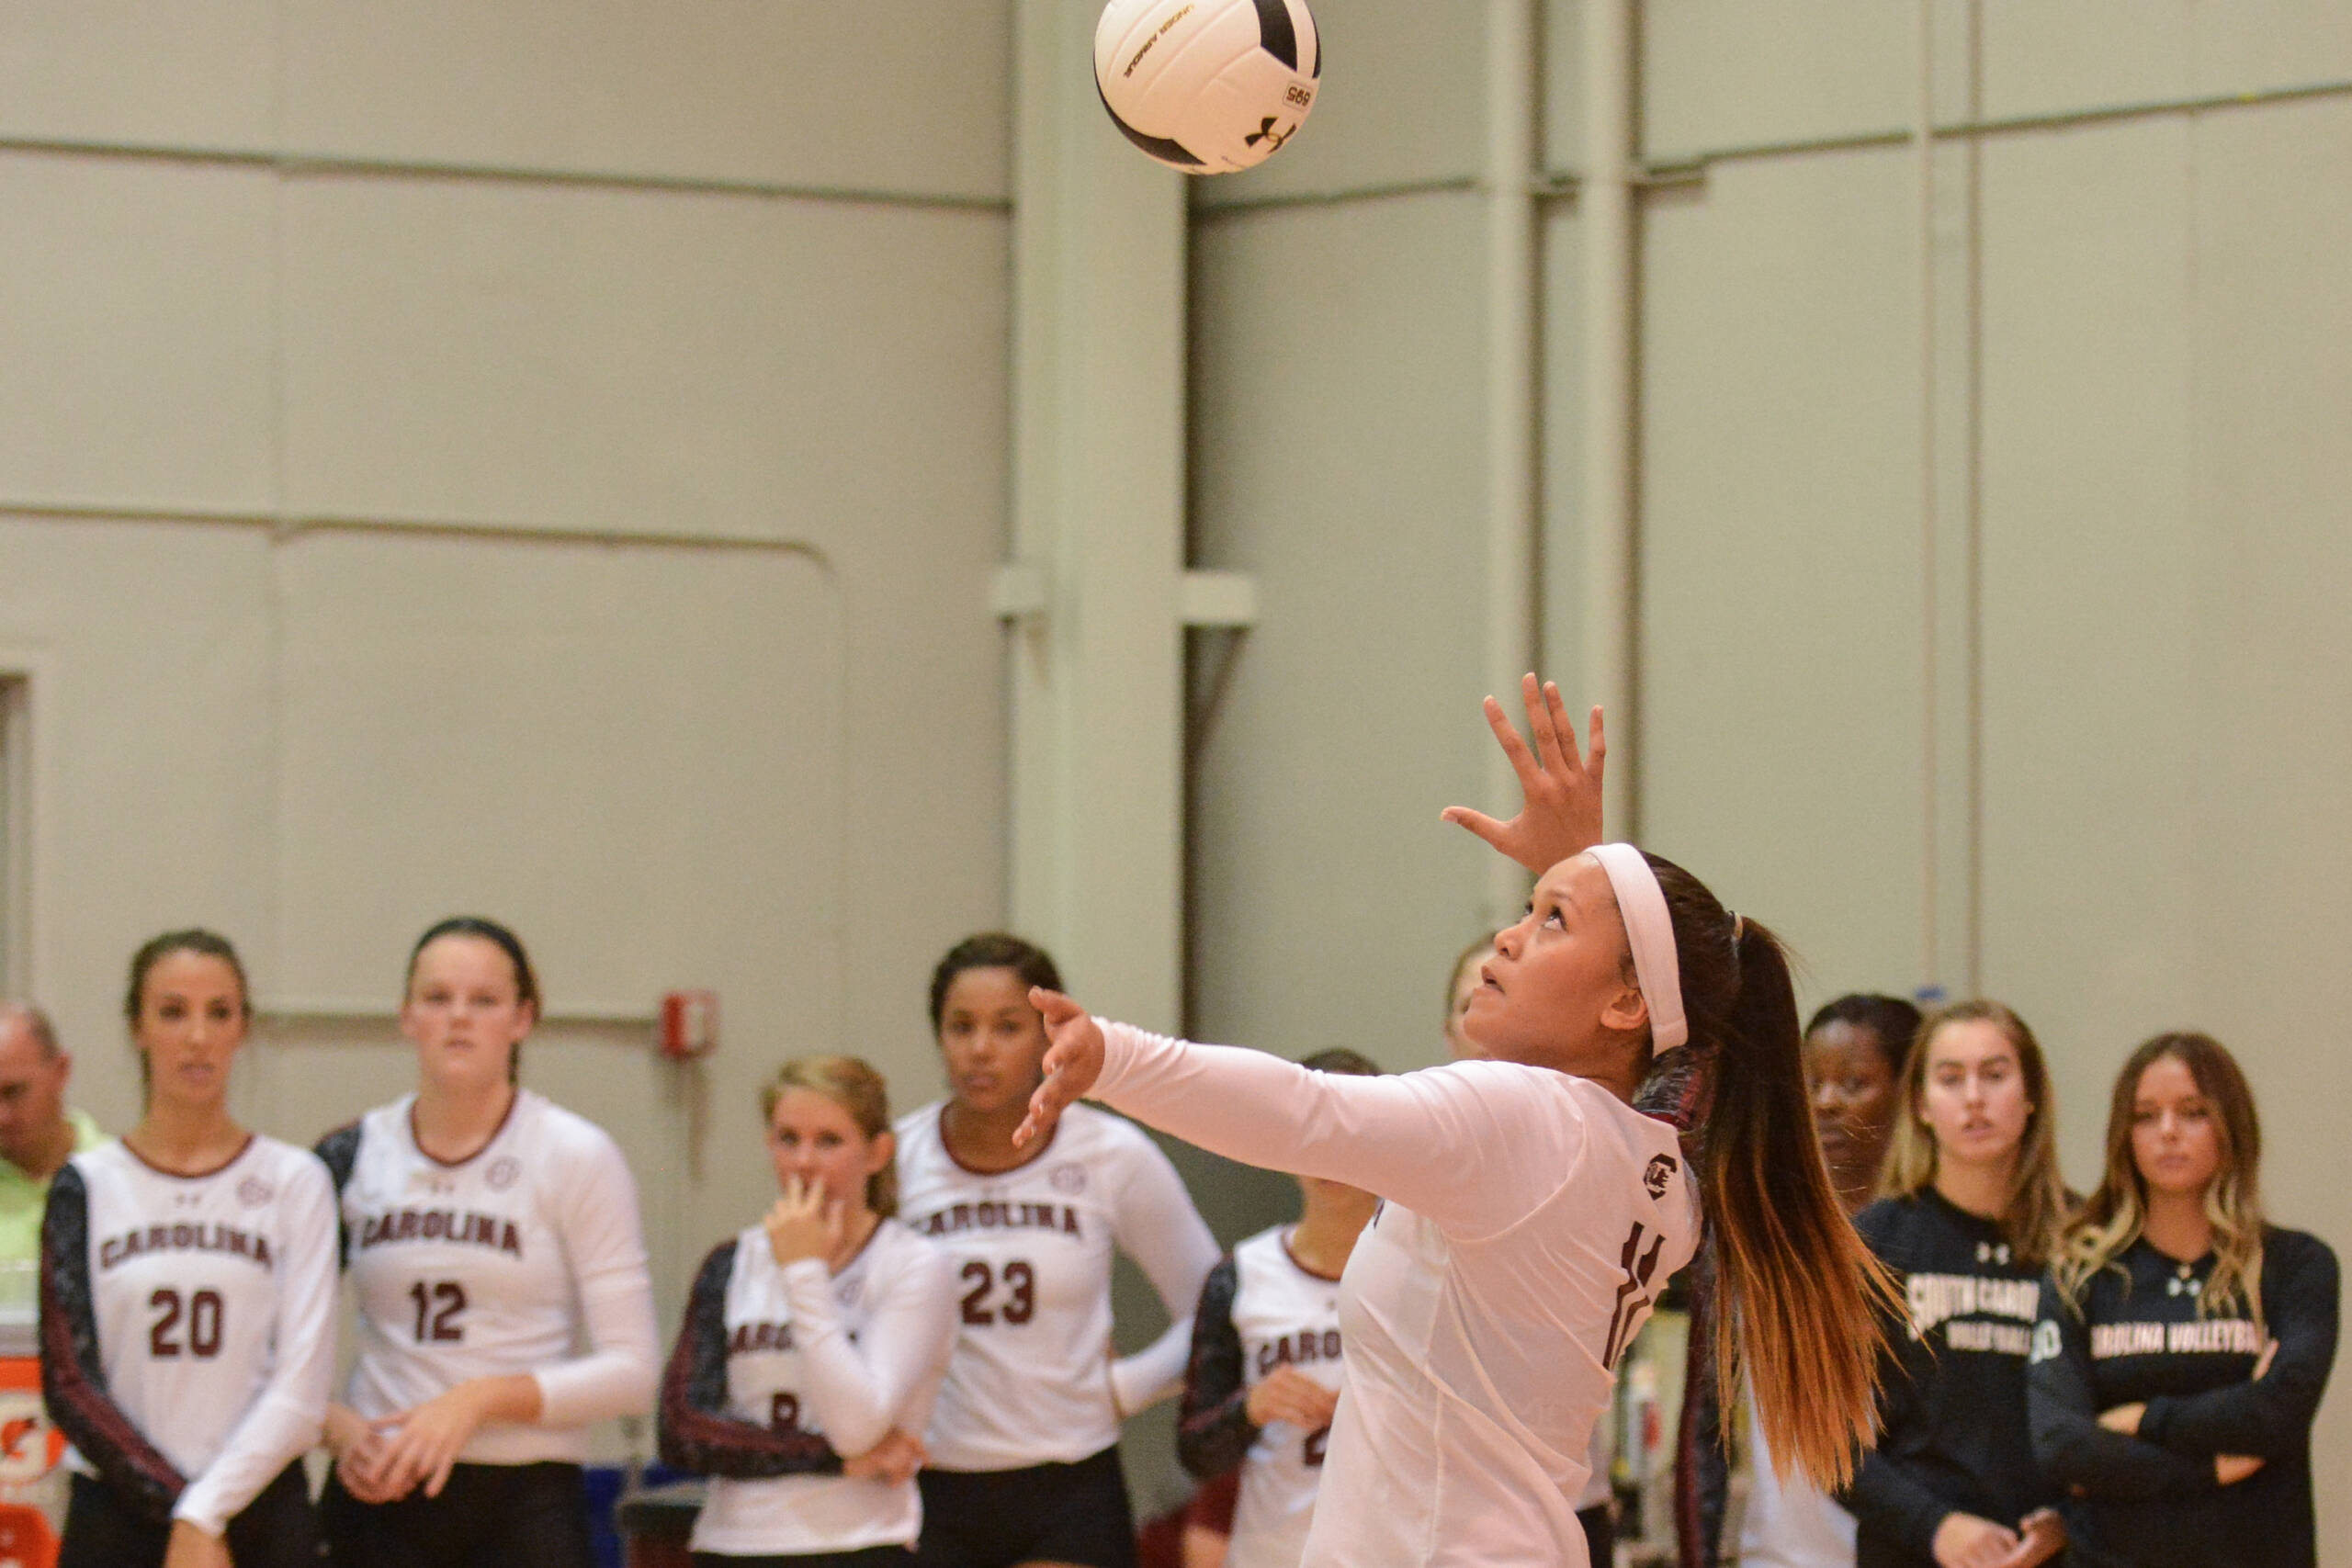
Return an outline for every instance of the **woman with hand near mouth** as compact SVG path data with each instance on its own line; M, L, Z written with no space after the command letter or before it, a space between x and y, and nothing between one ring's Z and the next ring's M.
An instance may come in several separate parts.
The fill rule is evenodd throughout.
M1904 1281L1908 1320L1889 1334L1889 1364L1881 1382L1881 1436L1840 1500L1859 1519L1856 1560L1860 1568L2027 1568L2052 1558L2065 1544L2052 1489L2036 1468L2027 1433L2025 1375L2041 1295L2039 1281L2071 1209L2055 1157L2055 1106L2041 1049L2022 1019L2000 1003L1973 1000L1942 1008L1924 1021L1902 1077L1883 1199L1858 1216L1857 1229Z
M1135 1528L1116 1447L1123 1418L1177 1390L1186 1363L1192 1312L1219 1250L1166 1156L1132 1123L1096 1111L1072 1118L1053 1139L1015 1145L1048 1042L1030 988L1060 984L1052 958L1031 942L990 932L958 942L934 968L929 1010L949 1082L950 1096L903 1117L896 1126L901 1212L909 1227L943 1244L955 1265L959 1335L925 1439L930 1458L922 1478L924 1527L918 1555L930 1568L1012 1568L1018 1563L1124 1568L1133 1561ZM1142 1267L1174 1322L1150 1347L1123 1359L1112 1355L1111 1271L1114 1247Z
M330 1408L326 1437L336 1461L322 1503L336 1562L362 1568L585 1568L592 1562L582 1473L589 1425L650 1406L660 1353L635 1185L618 1148L602 1129L516 1084L517 1050L539 1017L537 980L519 939L497 922L461 916L428 929L411 953L400 1024L417 1049L419 1089L325 1138L318 1148L339 1189L348 1271L356 1289L360 1348L344 1402Z
M316 1561L318 1532L300 1459L317 1441L334 1371L335 1216L328 1175L310 1152L245 1131L227 1110L230 1072L252 1016L243 970L232 945L207 931L158 936L133 957L126 1006L146 1086L145 1115L126 1137L75 1155L53 1180L43 1222L40 1336L44 1400L77 1454L60 1563L69 1568L307 1568Z
M763 1220L715 1248L700 1269L662 1387L660 1443L665 1462L714 1477L690 1543L697 1564L810 1568L878 1568L912 1563L922 1512L914 1475L923 1456L920 1439L956 1334L953 1276L944 1251L899 1224L886 1084L868 1064L843 1055L790 1060L761 1094L779 1197Z
M2230 1052L2208 1035L2163 1033L2139 1046L2117 1077L2102 1183L2065 1237L2046 1288L2029 1384L2034 1450L2050 1477L2069 1488L2076 1560L2094 1568L2312 1568L2316 1557L2310 1432L2336 1350L2339 1273L2335 1253L2314 1235L2267 1224L2259 1192L2260 1131L2252 1092Z

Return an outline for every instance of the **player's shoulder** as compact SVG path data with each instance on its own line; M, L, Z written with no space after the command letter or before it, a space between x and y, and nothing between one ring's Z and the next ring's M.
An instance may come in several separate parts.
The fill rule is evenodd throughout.
M952 1253L940 1244L894 1217L882 1219L869 1246L869 1266L875 1273L892 1279L903 1278L944 1288L956 1267Z
M897 1145L897 1157L901 1162L931 1156L941 1148L943 1137L939 1124L946 1102L944 1099L933 1100L902 1114L893 1122L892 1130Z
M242 1160L255 1173L270 1179L308 1188L332 1188L332 1179L326 1164L315 1151L264 1134L255 1134Z
M1272 1225L1243 1239L1231 1248L1230 1255L1238 1265L1265 1260L1288 1261L1287 1235L1292 1227L1289 1223Z
M2287 1279L2306 1275L2333 1280L2340 1277L2338 1257L2324 1240L2311 1233L2273 1224L2264 1226L2265 1275Z
M519 1090L512 1115L514 1134L543 1156L561 1161L623 1161L618 1142L601 1124L528 1089Z
M1091 1164L1103 1160L1165 1160L1161 1149L1141 1127L1124 1117L1097 1106L1080 1102L1063 1111L1054 1142L1044 1157L1078 1158Z

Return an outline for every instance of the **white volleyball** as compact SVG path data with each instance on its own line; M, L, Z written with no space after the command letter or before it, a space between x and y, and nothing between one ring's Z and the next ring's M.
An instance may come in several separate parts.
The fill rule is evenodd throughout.
M1303 124L1317 97L1321 62L1318 32L1305 0L1111 0L1102 14L1095 35L1094 63L1098 89L1114 123L1147 155L1188 174L1220 174L1253 167L1280 149Z

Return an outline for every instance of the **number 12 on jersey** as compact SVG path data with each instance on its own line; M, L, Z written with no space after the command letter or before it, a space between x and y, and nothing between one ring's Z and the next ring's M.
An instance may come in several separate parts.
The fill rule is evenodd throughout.
M416 1343L458 1343L463 1341L463 1326L459 1321L469 1303L462 1284L447 1280L430 1283L421 1280L414 1282L408 1293L415 1307L413 1333Z

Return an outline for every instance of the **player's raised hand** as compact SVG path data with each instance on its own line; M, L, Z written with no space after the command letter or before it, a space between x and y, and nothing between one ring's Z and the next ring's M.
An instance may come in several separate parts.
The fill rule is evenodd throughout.
M1602 782L1606 750L1600 707L1591 709L1586 750L1581 753L1556 685L1528 673L1521 683L1531 739L1523 740L1494 696L1484 699L1484 713L1523 791L1521 811L1509 821L1500 821L1467 807L1449 807L1441 817L1466 829L1509 857L1539 875L1555 863L1602 841Z
M1044 1079L1031 1099L1029 1112L1012 1136L1015 1147L1025 1146L1033 1138L1050 1132L1063 1111L1091 1089L1101 1074L1107 1050L1101 1031L1085 1010L1063 994L1042 987L1032 987L1029 999L1041 1012L1051 1044L1042 1062Z

